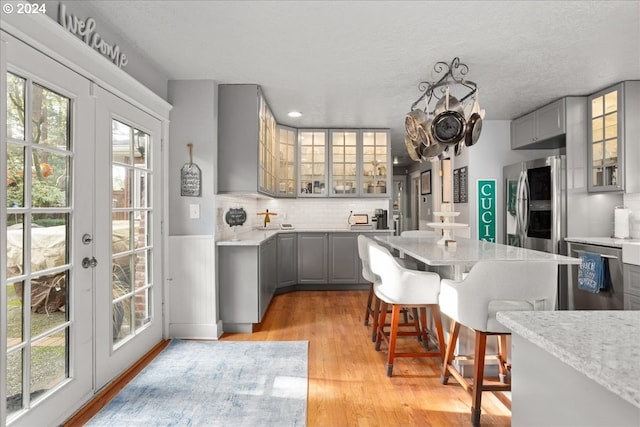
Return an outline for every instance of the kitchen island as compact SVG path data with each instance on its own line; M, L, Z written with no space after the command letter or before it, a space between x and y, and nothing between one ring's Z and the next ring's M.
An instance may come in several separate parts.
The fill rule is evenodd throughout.
M498 312L496 319L512 330L512 426L560 425L565 426L640 426L640 319L640 311L555 311L551 312Z
M536 262L553 260L559 264L580 264L580 259L566 256L484 241L458 238L454 247L449 247L437 245L439 237L411 237L389 236L375 236L376 240L386 245L398 250L427 265L436 267L449 266L453 268L453 280L462 280L463 272L477 262L487 260L524 261ZM442 270L438 273L444 277L446 272Z

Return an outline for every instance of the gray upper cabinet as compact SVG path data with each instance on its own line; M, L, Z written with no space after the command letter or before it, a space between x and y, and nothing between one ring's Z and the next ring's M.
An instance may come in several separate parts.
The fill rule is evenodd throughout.
M341 196L352 197L356 196L360 194L360 187L358 178L361 166L361 162L358 160L361 155L360 138L360 132L356 130L335 130L331 129L329 133L330 145L330 163L331 165L330 196L335 197Z
M218 170L217 193L254 193L259 192L271 195L276 194L277 138L276 122L258 85L248 84L219 85L218 102Z
M298 192L297 179L297 148L298 142L296 129L280 125L277 126L278 138L278 164L276 170L276 176L277 184L276 193L278 197L296 197Z
M545 149L558 148L564 145L564 141L563 136L566 132L566 103L564 98L563 98L512 121L511 126L511 149Z
M326 197L328 184L328 131L325 129L298 129L299 149L299 170L300 176L299 181L300 189L298 193L298 197Z
M640 175L637 171L637 167L640 162L640 100L640 81L626 81L609 88L600 91L588 97L588 133L588 146L587 150L589 170L588 177L588 188L590 192L623 191L631 193L640 191Z
M390 197L391 185L391 163L389 131L385 129L330 129L329 134L329 187L328 196L333 197Z

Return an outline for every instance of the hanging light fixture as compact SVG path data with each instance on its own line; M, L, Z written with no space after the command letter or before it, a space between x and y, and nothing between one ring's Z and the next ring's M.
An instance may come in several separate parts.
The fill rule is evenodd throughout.
M399 164L398 157L396 156L394 156L393 160L393 164L395 165Z
M442 62L437 62L434 67L436 78L432 81L424 81L417 85L422 95L411 105L411 109L405 118L405 128L407 135L405 139L407 150L411 158L416 161L428 160L437 156L444 156L451 146L455 155L460 155L464 146L469 147L475 144L479 137L485 112L479 105L477 84L464 78L469 70L468 66L460 62L459 58L455 57L450 63Z

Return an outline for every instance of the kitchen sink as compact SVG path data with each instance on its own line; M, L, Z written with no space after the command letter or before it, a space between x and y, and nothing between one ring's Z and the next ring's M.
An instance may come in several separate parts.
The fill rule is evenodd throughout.
M623 263L636 265L640 265L640 240L636 239L632 239L634 240L627 242L623 242L622 247L622 253Z

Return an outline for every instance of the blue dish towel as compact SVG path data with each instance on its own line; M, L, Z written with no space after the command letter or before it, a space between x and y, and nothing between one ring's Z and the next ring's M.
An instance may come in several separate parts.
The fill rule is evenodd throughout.
M605 279L605 263L603 257L599 254L587 252L581 252L580 255L581 263L578 272L578 289L593 293L599 293L601 290L606 288Z

